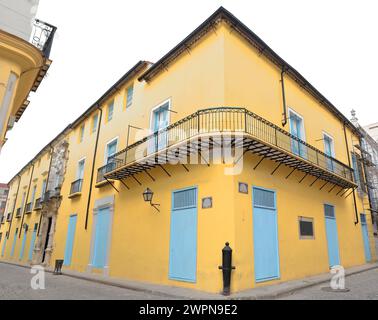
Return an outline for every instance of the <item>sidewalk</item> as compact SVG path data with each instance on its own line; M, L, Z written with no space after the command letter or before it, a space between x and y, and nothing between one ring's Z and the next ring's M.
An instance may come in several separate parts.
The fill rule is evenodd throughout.
M233 294L229 297L225 297L220 294L213 294L191 289L181 288L170 286L166 286L107 277L93 274L64 270L62 275L112 286L163 296L179 299L192 300L253 300L274 299L294 292L303 289L324 283L328 283L332 276L330 273L309 277L304 279L285 282L280 284L270 285L258 288L251 289ZM373 263L346 269L346 276L349 276L377 268L378 268L378 263ZM2 263L14 265L19 267L30 268L30 266L21 265L7 262L0 262ZM47 272L51 272L54 270L48 267Z

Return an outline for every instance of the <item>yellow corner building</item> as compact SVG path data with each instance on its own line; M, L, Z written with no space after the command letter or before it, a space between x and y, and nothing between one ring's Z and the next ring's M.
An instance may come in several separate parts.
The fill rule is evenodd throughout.
M236 292L252 288L329 272L330 268L340 265L346 268L376 261L372 224L364 179L363 158L359 151L360 137L355 127L297 71L280 57L263 41L222 6L192 33L156 63L140 61L52 142L51 146L39 155L11 181L7 210L10 214L1 226L1 259L25 264L30 263L54 266L55 260L63 260L63 269L157 284L190 288L210 292L220 292L222 288L222 251L227 241L233 251L231 291ZM54 190L55 197L48 196L42 211L22 209L46 191ZM49 182L50 186L43 187L45 178ZM20 207L21 217L16 216Z

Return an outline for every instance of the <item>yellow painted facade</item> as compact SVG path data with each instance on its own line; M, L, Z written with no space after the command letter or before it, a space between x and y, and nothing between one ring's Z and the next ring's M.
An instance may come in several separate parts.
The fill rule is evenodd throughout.
M19 120L29 103L28 97L31 91L36 91L52 61L45 57L43 52L38 49L32 44L18 37L4 31L0 29L0 149L6 141L6 132L12 128L15 122Z
M1 257L13 263L28 264L32 262L30 254L30 250L34 250L34 244L32 241L34 231L38 231L41 220L40 206L36 204L41 198L47 182L50 165L50 152L47 150L41 154L29 164L15 177L9 182L10 190L6 210L5 212L6 216L4 223L0 226L0 231L3 235L1 245Z
M191 288L211 292L220 292L222 288L222 272L217 268L222 262L221 250L228 241L233 249L232 291L239 291L258 286L296 279L329 271L329 263L324 211L324 204L332 204L335 208L341 265L347 267L366 264L361 224L355 224L356 214L353 197L339 197L339 186L330 191L332 184L322 187L326 182L310 174L304 178L304 173L283 165L272 175L278 163L266 159L257 167L260 157L252 153L246 153L243 158L243 170L238 175L225 175L226 164L197 164L156 166L146 173L142 172L121 181L96 181L97 170L107 164L106 149L111 142L117 141L117 152L142 139L147 133L136 128L153 129L153 110L169 101L169 124L173 124L201 109L225 106L243 107L282 128L282 106L281 69L238 33L232 31L227 15L222 19L214 19L216 23L193 44L181 53L148 81L142 79L155 65L144 62L108 92L92 107L70 126L66 136L69 155L65 172L52 247L51 266L55 260L64 259L67 252L70 217L77 216L77 221L73 239L71 260L63 269L101 274L138 281ZM334 142L334 157L349 167L348 155L358 143L358 138L350 126L345 125L349 151L345 143L344 129L345 121L316 99L290 77L285 76L285 86L287 111L293 110L304 119L304 141L325 153L323 133L330 135ZM172 203L172 192L191 187L197 187L197 212L196 281L171 280L169 276ZM276 194L279 264L279 278L271 281L256 282L254 262L252 186L274 190ZM110 217L106 264L101 270L93 266L96 221L100 208L108 208ZM366 196L356 196L357 214L366 213L372 260L376 259L371 219L366 206ZM313 218L314 239L300 239L298 217ZM159 212L143 200L142 193L148 187L154 191L154 202L160 203ZM212 208L202 209L202 199L212 197ZM240 181L248 186L248 194L240 193L238 189ZM9 259L11 232L4 259ZM282 130L290 131L290 120ZM126 97L131 86L134 93ZM82 171L79 164L84 160L85 164ZM22 176L22 187L28 178ZM12 182L10 196L14 194L14 187Z

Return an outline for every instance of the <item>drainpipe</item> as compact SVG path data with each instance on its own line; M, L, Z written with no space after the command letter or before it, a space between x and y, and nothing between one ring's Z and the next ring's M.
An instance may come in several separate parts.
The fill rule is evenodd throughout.
M19 174L17 174L18 179L19 177L18 189L17 187L16 197L14 202L14 206L13 208L11 220L9 226L7 239L9 239L10 231L11 231L12 223L14 218L14 214L16 209L16 205L19 192L20 185L21 181L21 175Z
M347 153L348 159L348 163L350 168L352 167L351 162L350 156L348 143L346 129L346 123L344 122L343 126L345 142L346 146ZM355 213L355 220L354 224L357 225L359 222L358 211L357 207L356 198L355 189L353 189L353 198Z
M87 230L88 226L88 221L90 204L91 200L92 188L94 175L95 167L95 162L97 154L98 144L100 133L100 131L102 120L103 111L99 105L97 109L98 109L100 113L98 124L97 134L96 139L93 157L92 165L90 182L90 186L87 205L86 211L85 230Z
M46 182L45 192L49 190L48 189L50 174L52 165L53 153L54 148L50 144L50 161L49 165L48 174ZM37 235L39 235L41 222L42 222L42 210L41 212L38 227Z
M286 101L285 86L284 79L284 75L287 71L287 69L283 68L281 72L281 78L280 82L281 82L282 93L283 105L282 122L282 126L285 127L287 123L287 112Z
M28 204L28 200L31 186L32 181L34 172L34 164L32 164L32 171L31 173L29 185L27 193L25 200L23 211L23 213L21 223L20 230L22 230L24 218L27 204ZM21 236L22 232L19 232L19 238L21 238Z

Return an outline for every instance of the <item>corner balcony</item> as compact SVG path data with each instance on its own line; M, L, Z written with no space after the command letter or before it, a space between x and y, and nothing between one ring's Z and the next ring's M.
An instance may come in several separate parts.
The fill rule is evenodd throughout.
M282 165L290 167L295 171L300 171L317 179L313 181L323 180L330 184L346 189L358 187L353 180L353 169L319 150L252 112L242 108L224 107L201 110L129 146L112 157L110 163L98 169L97 183L106 180L122 180L141 172L146 172L154 167L169 163L179 163L180 159L185 159L189 156L196 154L203 158L202 153L207 153L213 149L219 147L243 148L243 154L250 152L261 156L260 161L255 168L265 159L270 159L278 164L277 168Z

